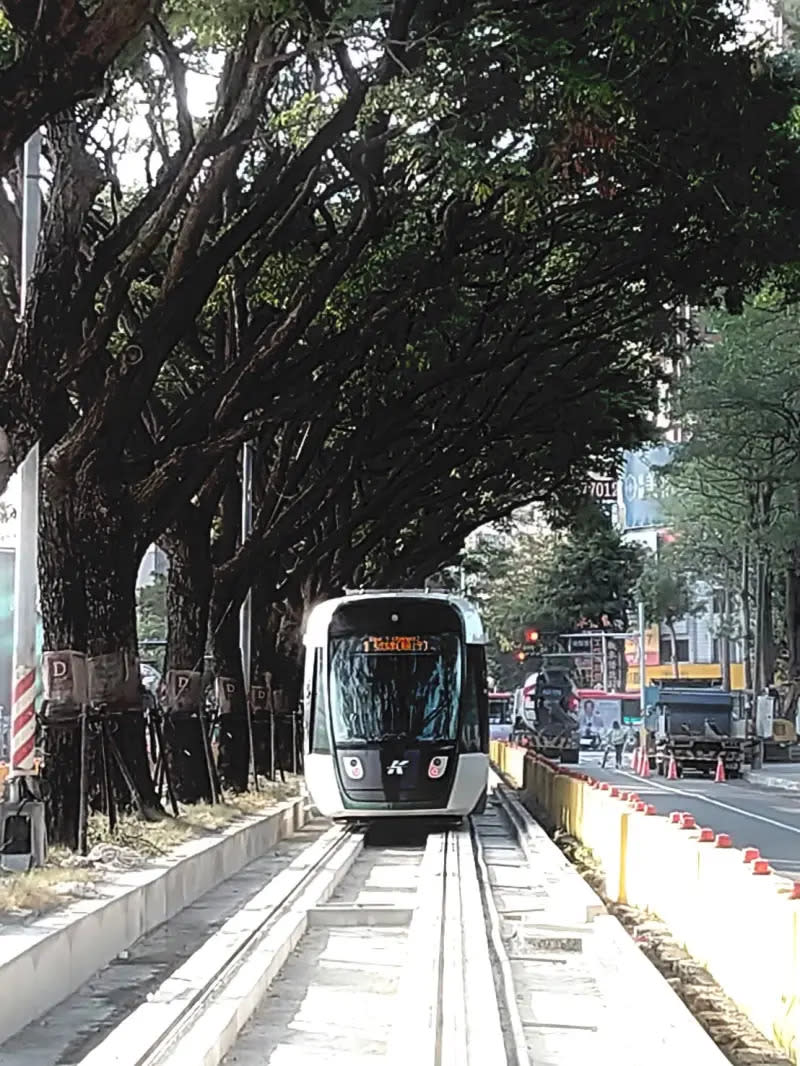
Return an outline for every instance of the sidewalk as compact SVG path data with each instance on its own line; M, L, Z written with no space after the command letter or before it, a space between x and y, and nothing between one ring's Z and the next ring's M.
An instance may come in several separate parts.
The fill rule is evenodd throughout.
M696 1066L729 1066L729 1061L667 982L602 903L556 845L524 809L518 813L524 819L526 856L498 836L496 840L506 850L494 852L487 844L487 865L494 888L530 1058L538 1066L575 1066L578 1062L613 1063L617 1066L673 1066L680 1061ZM487 833L493 817L499 823L499 810L491 805L481 822Z
M800 763L770 763L755 771L749 770L744 773L743 778L750 783L764 787L783 790L800 791Z

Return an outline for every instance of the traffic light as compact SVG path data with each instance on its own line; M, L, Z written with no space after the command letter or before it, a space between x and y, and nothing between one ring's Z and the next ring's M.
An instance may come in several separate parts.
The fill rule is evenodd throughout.
M519 662L522 663L526 660L526 654L522 649L516 653L516 657Z
M538 642L539 638L539 631L534 628L528 628L525 632L525 644L534 644Z

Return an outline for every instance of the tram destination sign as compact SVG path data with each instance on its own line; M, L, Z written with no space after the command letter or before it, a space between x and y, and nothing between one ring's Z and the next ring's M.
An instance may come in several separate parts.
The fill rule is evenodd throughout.
M362 649L365 654L382 653L422 653L435 650L432 645L435 641L428 637L414 636L396 636L367 636L362 643Z

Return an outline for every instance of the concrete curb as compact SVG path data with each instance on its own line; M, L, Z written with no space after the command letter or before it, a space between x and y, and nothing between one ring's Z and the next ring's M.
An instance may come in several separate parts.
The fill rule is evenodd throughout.
M157 1061L164 1066L218 1066L234 1045L241 1031L259 1006L272 982L302 938L308 926L308 914L311 907L322 905L329 900L364 848L364 833L355 833L344 839L341 846L322 864L313 880L255 946L229 981L178 1034L179 1038L169 1051L158 1054Z
M507 785L498 789L498 796L518 835L520 845L531 868L541 872L546 881L563 883L565 887L562 897L564 911L568 913L568 921L589 924L596 918L609 913L603 900L575 869L558 846L548 835Z
M284 838L301 828L307 818L303 796L279 804L273 812L235 823L216 835L184 843L169 855L145 868L123 873L101 887L106 894L104 899L81 900L25 926L0 932L0 972L5 987L14 993L0 998L0 1044L75 992L83 983L125 949L216 886L233 875Z
M746 771L743 775L743 779L750 783L777 790L790 791L800 791L800 779L787 778L761 771Z
M652 1005L652 1016L675 1027L674 1031L682 1035L682 1046L675 1048L676 1056L707 1066L728 1066L728 1059L693 1015L689 1008L637 945L617 918L609 913L603 901L568 860L558 846L510 792L500 790L506 811L511 806L526 816L525 834L528 848L523 848L532 866L545 880L552 879L564 887L566 896L574 888L576 898L593 900L593 905L585 907L585 914L566 913L567 922L574 921L574 929L582 936L591 936L608 944L608 952L619 960L621 972L629 973L630 983L647 988L647 1002ZM619 981L622 996L627 983ZM561 925L560 920L557 929L568 929L568 925ZM643 1050L643 1062L647 1057L647 1051Z
M672 817L649 817L638 800L631 801L630 790L596 782L583 773L567 772L529 754L517 775L529 795L548 812L548 818L591 848L606 874L606 895L612 900L652 912L665 924L678 944L709 973L723 991L766 1038L796 1061L800 1027L797 1014L787 1007L787 988L795 988L800 970L798 931L800 924L800 907L789 879L774 875L767 862L756 864L744 851L711 839L701 840L693 820L677 812ZM742 951L740 939L730 935L745 914L759 914L759 951ZM493 753L495 760L520 763L518 754Z

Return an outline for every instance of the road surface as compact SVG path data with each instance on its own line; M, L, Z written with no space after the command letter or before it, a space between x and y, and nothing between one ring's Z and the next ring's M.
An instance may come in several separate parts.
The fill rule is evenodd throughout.
M704 778L687 777L676 781L669 781L656 777L643 779L626 768L621 771L601 770L602 754L582 751L580 769L597 779L614 783L636 791L642 799L655 806L658 814L666 815L675 810L691 812L699 826L709 826L715 831L729 834L735 847L756 846L777 872L800 880L800 793L769 788L739 780L719 784Z

